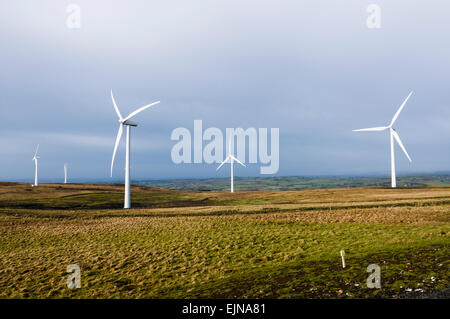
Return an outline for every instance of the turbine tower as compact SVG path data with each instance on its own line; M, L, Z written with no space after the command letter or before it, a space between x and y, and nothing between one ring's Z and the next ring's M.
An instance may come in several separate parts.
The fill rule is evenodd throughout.
M234 174L233 170L233 166L234 162L235 161L242 165L242 166L246 167L245 164L244 164L231 154L232 153L231 146L231 140L230 138L228 152L229 152L228 156L225 159L219 166L216 170L217 172L228 160L230 163L231 182L231 191L233 194L234 190L234 178L233 174Z
M394 138L410 162L412 161L403 144L397 132L393 127L394 124L403 108L413 92L410 92L395 114L388 126L362 129L352 130L356 132L363 131L380 131L389 130L390 134L390 140L391 162L391 187L394 188L396 187L396 178L395 165L394 142Z
M35 163L35 175L34 184L32 184L33 187L37 187L38 185L38 161L40 157L36 154L38 154L39 144L38 144L36 149L34 157L32 159Z
M126 150L125 173L125 187L124 208L126 209L130 208L131 203L130 202L130 127L137 127L138 123L130 121L130 119L139 113L148 108L152 106L160 103L160 101L155 102L144 106L130 113L127 117L123 118L118 108L113 95L112 88L111 90L111 96L114 107L119 119L119 126L118 133L116 139L113 153L112 157L111 168L111 178L112 176L114 161L116 153L123 131L123 127L126 126Z
M66 162L64 165L64 184L67 184L67 170L68 166Z

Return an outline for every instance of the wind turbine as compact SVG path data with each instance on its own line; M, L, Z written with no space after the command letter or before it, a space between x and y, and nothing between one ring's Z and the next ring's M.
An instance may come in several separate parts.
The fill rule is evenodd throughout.
M64 184L67 184L67 170L68 166L66 162L64 165Z
M231 178L231 191L233 194L234 190L234 184L233 167L234 161L238 162L240 164L245 167L246 167L245 164L244 164L231 154L232 153L231 146L231 140L230 138L228 152L229 152L228 156L225 159L219 166L216 170L217 171L228 161L230 162Z
M33 187L37 187L38 185L38 161L40 157L37 155L39 147L39 144L38 144L36 149L34 157L32 159L35 163L35 177L34 184L32 184Z
M129 120L133 117L144 110L152 106L160 103L160 101L155 102L144 106L130 113L127 117L123 118L118 108L113 95L112 88L111 90L111 96L114 107L119 119L118 122L120 123L112 157L111 168L111 178L112 176L114 161L116 153L123 131L123 127L126 126L126 150L125 173L125 187L124 208L126 209L130 208L130 129L132 126L135 127L139 124Z
M392 188L396 188L396 177L395 166L394 143L394 138L410 162L412 161L403 144L397 132L393 127L393 125L397 119L400 113L413 92L411 91L407 97L401 105L395 114L388 126L362 129L352 130L356 132L361 131L380 131L389 130L390 134L390 138L391 160L391 184Z

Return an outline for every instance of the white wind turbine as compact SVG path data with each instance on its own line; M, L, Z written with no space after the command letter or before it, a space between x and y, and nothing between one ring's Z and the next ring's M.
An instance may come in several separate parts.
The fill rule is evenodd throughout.
M127 117L123 118L118 108L113 95L112 88L111 90L111 96L114 107L119 119L118 122L120 123L112 157L111 168L111 178L112 176L114 161L116 153L123 131L123 126L126 126L126 133L127 131L126 140L126 150L125 173L125 189L124 208L130 208L130 127L132 126L137 127L138 123L130 121L130 119L139 113L148 108L152 106L160 103L160 101L155 102L144 106L130 113Z
M240 164L245 167L246 167L245 164L244 164L235 157L232 155L231 144L231 139L229 142L229 147L228 151L229 153L227 157L225 159L219 166L216 170L216 171L218 170L228 161L230 162L231 178L231 192L234 192L234 184L233 167L234 161L238 162Z
M390 138L391 160L391 184L392 188L396 188L396 177L395 166L394 143L394 138L399 145L410 162L412 161L399 137L399 136L393 127L393 125L397 119L400 113L413 92L410 92L409 94L397 111L391 121L389 125L390 126L380 127L368 128L364 129L352 130L355 131L379 131L390 130Z
M66 162L64 165L64 184L67 184L67 172L68 166Z
M34 157L32 159L35 163L35 177L34 184L32 184L33 187L37 187L38 185L38 161L40 157L37 155L39 147L39 144L38 144L36 149Z

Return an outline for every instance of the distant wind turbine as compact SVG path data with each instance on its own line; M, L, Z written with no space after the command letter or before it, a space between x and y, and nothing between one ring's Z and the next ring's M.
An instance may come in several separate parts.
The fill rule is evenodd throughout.
M68 166L66 162L64 165L64 184L67 184L67 172Z
M37 187L38 185L38 161L40 157L36 154L38 154L39 144L38 144L36 149L34 157L32 159L35 163L35 175L34 184L32 184L33 187Z
M394 143L394 138L410 162L412 161L403 144L401 141L399 136L393 126L403 108L413 92L410 92L395 114L388 126L362 129L352 130L356 132L361 131L383 131L389 129L390 133L390 137L391 159L391 184L392 188L396 188L396 177L395 166Z
M111 168L111 178L112 176L114 161L116 153L123 131L123 126L126 126L126 133L127 131L126 140L126 150L125 173L125 189L124 208L126 209L130 208L130 145L130 126L137 127L138 123L130 121L130 119L139 113L148 108L152 106L160 103L160 101L155 102L144 106L130 113L127 117L123 118L118 108L113 95L112 88L111 90L111 96L114 107L119 119L119 128L115 143L114 149L112 157Z
M225 159L219 166L216 170L217 171L228 161L230 162L231 178L231 192L234 192L234 178L233 174L234 174L233 170L233 166L234 162L235 161L242 165L242 166L246 167L245 164L244 164L235 157L232 155L231 144L231 138L229 142L229 147L228 151L229 153L227 157Z

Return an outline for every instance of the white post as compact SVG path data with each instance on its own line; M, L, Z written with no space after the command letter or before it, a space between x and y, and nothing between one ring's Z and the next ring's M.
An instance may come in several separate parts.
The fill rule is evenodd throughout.
M345 251L343 250L341 250L340 253L342 261L342 267L344 268L346 267L345 260Z
M126 139L126 157L125 176L125 189L124 208L126 209L130 208L130 126L126 124L126 134L127 132Z
M391 155L391 184L392 188L396 188L396 180L395 168L395 164L394 145L394 140L392 132L392 127L390 130L390 137Z
M230 161L231 175L231 191L233 194L234 190L234 186L233 183L234 185L233 169L233 158L230 157Z
M64 184L67 184L67 166L65 163L64 168Z
M35 179L34 186L37 187L38 185L38 160L39 159L35 158Z

